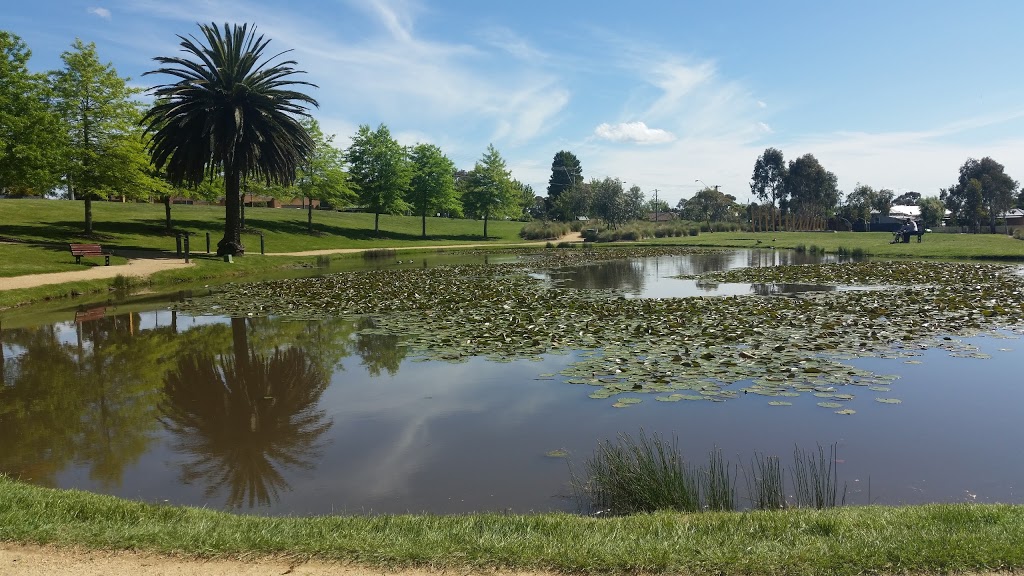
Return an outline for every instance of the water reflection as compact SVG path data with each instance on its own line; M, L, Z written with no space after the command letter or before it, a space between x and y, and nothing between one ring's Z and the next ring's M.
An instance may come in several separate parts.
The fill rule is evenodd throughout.
M72 463L87 467L89 477L105 488L120 486L125 467L136 461L147 449L157 426L155 404L161 375L168 361L164 353L172 336L161 331L154 331L146 338L136 338L137 315L129 315L105 318L77 325L73 344L62 337L57 325L4 331L6 345L22 351L4 365L4 385L0 390L0 437L4 437L4 449L0 451L0 471L18 477L26 477L43 484L54 485L56 473Z
M701 295L716 296L755 294L787 294L810 291L834 290L834 287L790 284L781 284L772 286L744 284L726 284L700 279L682 279L677 276L691 276L746 267L758 267L818 263L836 261L836 256L773 250L739 250L717 252L594 262L589 264L546 271L539 276L573 289L607 289L622 290L628 297L651 298L684 297Z
M166 378L164 388L166 399L161 409L164 426L177 438L173 449L188 456L179 476L186 485L202 481L208 498L226 489L228 507L268 505L277 500L281 491L290 488L282 472L284 468L311 468L322 452L321 437L332 425L317 404L329 381L329 374L301 348L293 347L256 350L251 344L245 319L235 318L231 320L232 350L228 354L188 353L181 356Z

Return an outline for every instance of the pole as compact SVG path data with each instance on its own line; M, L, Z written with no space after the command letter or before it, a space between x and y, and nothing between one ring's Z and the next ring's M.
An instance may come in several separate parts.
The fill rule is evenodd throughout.
M206 231L206 253L209 254L211 250L211 244L210 233Z
M655 188L654 192L655 204L655 223L659 223L659 213L658 194L659 190Z
M260 232L260 251L261 255L265 255L265 249L264 236L263 232Z

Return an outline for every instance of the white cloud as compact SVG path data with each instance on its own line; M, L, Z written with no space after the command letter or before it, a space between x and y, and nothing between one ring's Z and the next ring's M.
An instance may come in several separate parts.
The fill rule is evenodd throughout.
M769 134L773 132L771 126L764 122L758 122L757 125L758 129L763 132Z
M603 123L595 128L594 133L598 138L618 142L629 142L639 144L659 144L674 141L675 137L672 133L662 129L650 128L642 121L613 124Z
M758 100L756 103L758 107L759 108L764 109L768 107L767 103L766 103L763 101Z
M100 7L89 7L87 10L88 13L95 15L106 20L110 20L112 16L110 10Z

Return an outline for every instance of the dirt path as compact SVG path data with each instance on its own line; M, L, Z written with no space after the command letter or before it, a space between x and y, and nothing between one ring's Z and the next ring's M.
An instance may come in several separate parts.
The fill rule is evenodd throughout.
M129 259L126 264L106 266L100 265L81 270L0 278L0 291L36 287L46 285L80 281L113 278L118 275L137 277L146 277L156 272L172 269L188 267L191 263L187 264L181 259L145 257Z
M140 254L128 260L127 264L107 266L92 266L83 270L9 277L0 277L0 291L28 288L79 281L113 278L118 275L137 277L145 277L160 271L192 266L177 258L159 257ZM346 249L328 249L281 253L268 253L267 256L308 256L355 253L366 251L360 247ZM412 246L395 248L396 250L449 249L480 247L494 247L494 244L464 244L440 246ZM578 242L582 240L580 233L571 233L558 241ZM510 247L533 246L542 246L547 243L541 242L500 245Z
M423 570L391 570L373 569L318 562L303 562L280 560L239 561L233 560L197 560L136 553L95 551L0 543L0 576L45 576L56 575L105 576L116 574L130 574L134 576L276 576L280 575L299 576L371 576L387 574L401 576L441 576L441 571L432 572ZM540 573L525 573L458 570L458 575L485 574L489 576L544 576Z

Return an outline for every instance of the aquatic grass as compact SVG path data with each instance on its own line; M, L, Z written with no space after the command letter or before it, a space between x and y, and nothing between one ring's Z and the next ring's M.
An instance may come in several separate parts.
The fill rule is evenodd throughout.
M380 260L395 259L396 255L396 250L392 248L376 248L363 251L361 256L365 260Z
M763 510L779 510L787 507L784 482L785 474L779 457L755 453L751 460L749 469L742 468L746 484L749 501L752 508Z
M708 467L703 477L703 504L706 509L717 511L732 511L736 506L735 482L732 465L725 461L721 449L716 446L710 454Z
M791 470L791 476L793 480L795 505L799 507L813 507L819 509L836 507L837 502L841 505L845 504L846 486L844 482L841 500L838 496L837 459L837 443L832 443L827 457L821 444L817 446L817 455L795 446L793 457L793 466Z
M620 434L616 442L606 440L599 443L593 455L584 465L585 476L578 475L572 469L571 480L574 495L582 510L617 515L664 510L695 512L701 509L700 492L701 474L698 469L684 461L679 450L677 436L668 441L656 434L649 437L642 429L636 438L626 433Z

